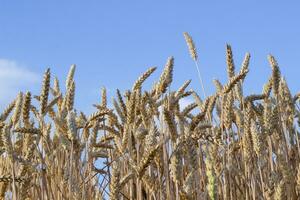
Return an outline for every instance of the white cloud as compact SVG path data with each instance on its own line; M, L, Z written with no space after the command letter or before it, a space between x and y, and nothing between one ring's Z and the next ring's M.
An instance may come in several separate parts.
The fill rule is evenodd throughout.
M34 88L37 82L39 82L40 78L39 74L36 73L30 70L23 65L20 64L15 61L11 60L3 59L0 58L0 108L1 112L6 105L16 96L19 91L23 91L30 90Z

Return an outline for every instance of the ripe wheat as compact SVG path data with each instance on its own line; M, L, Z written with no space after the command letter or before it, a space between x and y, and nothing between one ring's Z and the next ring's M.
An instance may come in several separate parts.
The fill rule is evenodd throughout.
M239 71L235 72L236 67L231 46L226 45L228 82L224 84L215 79L216 92L202 100L199 94L192 90L188 90L190 79L175 91L171 91L170 86L173 80L174 58L170 56L159 79L149 91L143 89L143 83L156 71L156 67L150 68L138 78L130 90L123 92L117 90L111 105L108 101L105 87L101 91L101 101L95 104L95 111L88 116L74 108L75 90L75 65L71 66L66 82L66 92L61 91L59 80L55 77L52 84L50 69L46 69L40 93L33 97L31 92L21 93L0 114L0 199L81 199L85 200L96 199L146 199L153 200L168 199L172 200L187 199L300 199L300 158L299 127L300 123L299 94L292 95L286 80L282 77L278 63L273 56L269 56L271 75L262 89L262 94L243 95L243 86L249 70L250 54L247 53ZM192 58L197 64L198 58L195 45L189 34L184 34ZM195 100L184 107L180 102L190 96Z

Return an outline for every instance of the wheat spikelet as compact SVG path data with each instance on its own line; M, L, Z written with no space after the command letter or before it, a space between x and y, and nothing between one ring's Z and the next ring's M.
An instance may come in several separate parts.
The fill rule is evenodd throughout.
M0 177L0 182L5 182L3 183L12 182L14 179L14 181L19 182L23 182L25 179L21 177L16 177L14 178L9 175L3 175L1 176Z
M13 153L13 148L12 144L10 131L12 124L12 122L10 122L4 126L2 132L2 138L3 146L7 153L10 155Z
M134 84L132 90L136 90L140 89L143 83L156 69L156 67L152 67L148 69L145 73L140 76Z
M184 84L179 88L175 94L175 97L177 97L183 93L184 93L185 89L190 85L191 81L192 80L187 80L189 81L184 82Z
M26 92L23 104L22 109L23 122L25 126L29 126L30 111L31 101L31 94L30 92Z
M238 72L240 73L238 74L231 79L230 80L223 88L223 93L227 93L231 91L234 86L240 81L244 79L249 70L247 69L243 71Z
M242 81L241 81L237 83L235 87L235 89L234 93L235 91L234 95L235 99L240 100L238 101L242 102L243 96L243 92L242 83L243 85Z
M15 106L16 100L13 100L4 110L1 114L0 117L0 121L5 121L6 119L14 108Z
M107 108L107 92L105 87L102 87L101 92L101 107L103 108Z
M57 77L55 77L54 80L53 87L54 95L57 96L60 92L60 86L59 81Z
M245 71L248 70L249 66L249 62L251 57L249 53L246 53L246 54L243 61L241 69L241 71Z
M263 115L264 119L264 129L266 132L266 134L270 134L272 130L272 114L271 116L272 109L270 100L265 100L264 105L264 111Z
M126 104L127 116L126 121L128 124L133 123L135 116L136 107L136 103L137 99L136 100L137 93L134 91L131 95L129 101L128 100Z
M45 114L46 107L48 103L49 90L50 86L50 68L48 68L45 73L44 76L42 87L40 98L40 113L41 115Z
M185 38L186 42L186 43L188 46L190 55L192 59L196 61L198 59L197 52L195 45L191 36L186 32L183 33L183 34Z
M76 118L75 113L73 111L69 111L71 112L68 112L67 119L68 132L68 136L72 142L73 141L74 141L77 136L77 130L75 118Z
M40 129L34 128L19 127L19 128L14 129L13 132L25 133L38 134L36 135L40 134L41 134L41 133Z
M253 141L253 147L254 151L258 157L260 157L262 152L262 143L261 138L257 130L257 127L254 120L251 120L251 134Z
M144 174L146 169L153 160L160 146L161 145L157 145L151 148L152 149L147 150L146 155L144 155L137 168L137 172L139 177L142 177Z
M88 117L88 121L90 122L99 118L105 115L106 115L111 112L109 109L104 109L106 110L97 111L93 113Z
M127 114L126 106L124 102L121 94L119 90L117 90L117 96L120 106L122 110L121 110L124 114L125 118Z
M153 122L152 122L150 127L149 128L148 134L145 137L145 142L144 140L145 147L146 149L150 149L154 147L155 145L156 143L157 145L157 140L156 136L158 135L158 131L157 128Z
M234 117L236 125L240 128L244 126L244 117L242 113L239 109L234 108Z
M231 47L229 44L226 44L226 57L227 65L227 69L229 80L233 78L235 74L235 68L233 59L233 55Z
M281 109L285 109L286 116L287 120L287 123L288 127L292 127L294 122L294 119L295 111L293 98L286 82L284 78L281 78L279 86L279 98Z
M257 94L253 94L251 95L250 95L244 98L244 102L251 102L264 99L265 97L266 99L266 95L265 94L261 94L255 95Z
M181 112L183 116L185 116L189 114L193 109L197 107L197 104L196 103L192 103L188 105L181 111L183 112Z
M234 101L233 98L233 94L232 92L228 94L227 94L224 99L225 100L224 104L223 113L223 122L226 129L230 129L233 119L234 114L233 111L233 105Z
M67 93L65 99L66 97L66 105L67 111L71 111L73 109L74 105L75 89L75 82L73 81L71 81L70 85L69 85Z
M208 178L208 181L207 188L210 199L214 200L217 199L217 194L216 179L213 166L212 167L212 163L210 159L211 158L207 158L206 163L206 174Z
M281 73L278 65L276 60L275 59L272 55L269 55L268 58L269 61L272 69L272 83L273 91L275 96L278 96L279 90L279 82L280 84Z
M69 72L67 76L66 83L66 89L68 90L70 87L73 81L74 76L76 68L76 65L73 64L73 66L72 64L69 70Z
M164 118L166 122L170 135L172 141L175 142L176 142L177 136L178 135L177 132L176 123L174 118L171 114L170 111L169 111L165 108L163 112Z
M236 97L241 101L242 101L243 93L242 85L243 81L239 81L236 86ZM249 69L249 65L250 57L251 57L249 53L246 53L246 54L243 61L241 68L241 71L245 71Z
M273 77L269 78L268 82L263 86L263 92L262 93L267 97L269 97L272 89L272 82L273 82L272 78Z
M188 154L189 164L191 169L197 169L198 165L198 155L196 147L197 145L196 141L191 138L190 137L187 141Z
M126 113L122 112L122 111L119 105L115 99L113 97L112 99L112 103L113 101L114 108L120 118L121 118L122 122L126 121L125 120L125 116L123 115Z
M215 79L214 78L213 82L216 88L218 93L221 93L223 90L223 86L220 82L219 80Z
M23 98L23 93L21 92L19 92L16 102L14 112L12 117L12 121L13 125L16 125L18 122L21 115L22 108Z
M166 92L167 87L171 84L172 80L173 72L174 63L174 59L173 57L169 57L165 66L163 73L162 73L158 83L157 82L156 89L156 95L159 95Z
M216 94L214 95L210 98L210 99L207 109L206 114L212 118L213 114L213 110L215 106L217 98L218 98L218 95Z
M248 102L245 109L244 118L244 131L243 142L244 154L247 162L248 161L251 159L252 155L252 150L251 150L253 145L253 141L251 133L251 123L252 115L251 104L249 103Z
M170 173L171 177L175 183L180 183L180 182L182 175L182 164L180 151L176 150L178 151L175 151L171 157L170 162L171 162L170 165Z
M118 200L119 199L120 185L120 171L118 170L119 166L119 163L114 163L112 167L112 173L110 187L110 199L114 200Z
M202 104L200 110L203 112L201 113L206 113L211 100L212 96L210 96L206 98Z

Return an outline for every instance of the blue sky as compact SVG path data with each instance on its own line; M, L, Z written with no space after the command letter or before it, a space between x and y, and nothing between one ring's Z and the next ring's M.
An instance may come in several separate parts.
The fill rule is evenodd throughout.
M298 91L300 85L298 79L300 70L299 66L300 50L300 22L300 1L246 1L186 1L53 1L0 1L0 108L12 98L18 90L29 90L37 94L40 89L41 76L47 67L51 67L52 73L60 78L62 86L65 77L71 64L75 63L77 67L75 78L77 91L76 104L80 109L91 111L93 103L98 103L100 96L100 87L106 86L111 97L117 88L124 90L131 87L138 76L151 66L157 66L158 70L146 85L151 83L157 78L169 56L175 56L174 89L188 79L193 79L191 87L200 92L200 86L196 73L195 67L189 56L182 33L186 31L194 38L198 51L201 71L204 77L204 83L207 91L211 94L214 90L212 79L217 78L224 82L226 81L225 43L230 43L233 48L236 67L239 68L245 53L250 52L252 56L250 64L250 72L246 82L246 93L260 92L263 84L267 79L271 71L266 57L270 52L276 57L281 68L282 73L286 78L293 92Z

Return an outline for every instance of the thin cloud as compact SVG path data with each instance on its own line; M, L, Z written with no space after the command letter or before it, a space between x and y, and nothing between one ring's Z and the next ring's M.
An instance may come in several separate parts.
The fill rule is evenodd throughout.
M28 90L30 90L34 88L37 82L39 82L40 78L39 74L36 73L30 70L24 66L20 64L15 61L6 59L0 59L0 109L2 110L4 106L5 106L16 96L19 91Z

